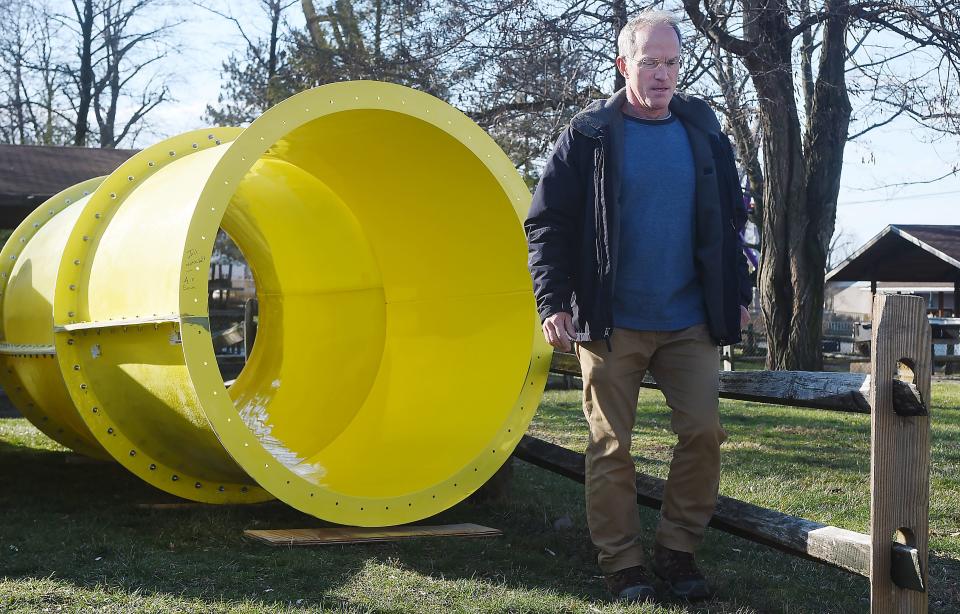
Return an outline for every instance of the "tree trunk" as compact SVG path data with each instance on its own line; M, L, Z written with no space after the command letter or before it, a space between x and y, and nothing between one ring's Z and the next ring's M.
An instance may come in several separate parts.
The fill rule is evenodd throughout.
M764 201L762 243L758 282L768 338L767 369L822 370L822 356L820 347L824 290L824 270L830 238L834 229L842 157L850 111L844 79L845 59L844 39L847 25L846 0L828 2L832 15L826 22L818 74L805 133L802 134L791 70L789 38L768 35L772 32L786 33L786 21L760 28L769 37L761 42L761 52L746 59L760 102L764 160Z
M758 276L761 306L767 329L768 352L766 364L767 369L820 370L822 363L819 348L822 295L819 304L810 300L817 289L807 270L815 256L804 243L809 222L806 210L806 169L799 113L794 95L789 27L783 14L758 4L752 12L753 26L749 32L758 46L755 52L744 59L757 92L763 138L764 184L760 262ZM816 273L822 272L822 264L813 268Z
M80 45L80 66L77 84L78 88L77 114L74 129L74 146L86 146L88 137L88 117L93 96L94 76L92 65L92 45L94 18L92 0L82 0L82 10L74 3L81 36Z
M613 0L612 5L613 15L612 32L613 41L614 57L619 56L618 37L621 30L626 24L628 19L627 14L626 0ZM625 78L615 66L614 70L615 74L614 91L618 91L625 86Z
M319 18L317 14L312 0L302 0L301 4L306 22L307 28L313 44L316 49L322 48L323 36L319 23Z
M802 203L806 224L798 230L803 233L797 240L798 250L804 259L803 266L795 275L801 290L796 299L796 308L816 334L814 341L818 368L822 368L819 344L821 336L824 299L824 277L831 239L834 233L843 157L851 111L845 80L846 45L845 40L848 21L847 0L828 0L827 5L832 15L825 23L817 78L813 91L805 138L806 150L806 201ZM802 344L809 340L804 338L797 341ZM805 365L797 368L809 370Z

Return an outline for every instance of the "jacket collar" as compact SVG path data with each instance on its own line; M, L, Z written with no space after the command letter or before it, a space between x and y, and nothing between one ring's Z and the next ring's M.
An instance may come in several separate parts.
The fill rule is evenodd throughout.
M616 125L621 119L621 109L626 100L626 89L622 88L605 100L596 100L575 116L571 122L572 127L586 136L597 139L601 134L606 133L611 125ZM721 128L715 114L703 100L677 91L670 102L669 109L683 122L694 126L708 133L719 133Z

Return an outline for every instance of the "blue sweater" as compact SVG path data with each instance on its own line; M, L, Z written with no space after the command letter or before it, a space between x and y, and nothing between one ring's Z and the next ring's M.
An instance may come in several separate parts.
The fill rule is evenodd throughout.
M644 120L624 116L624 153L620 192L621 226L619 264L615 281L613 319L616 327L640 330L666 331L677 330L705 322L704 298L694 266L695 234L695 177L692 151L683 125L672 116L664 120Z

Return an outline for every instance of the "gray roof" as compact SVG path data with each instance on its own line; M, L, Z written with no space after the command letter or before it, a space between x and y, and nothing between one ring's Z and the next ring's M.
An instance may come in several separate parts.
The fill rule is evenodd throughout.
M826 281L952 282L960 282L960 225L898 225L889 226L826 275Z
M14 228L34 209L55 194L70 186L94 177L108 174L134 154L137 150L101 149L61 146L14 145L0 144L0 228Z

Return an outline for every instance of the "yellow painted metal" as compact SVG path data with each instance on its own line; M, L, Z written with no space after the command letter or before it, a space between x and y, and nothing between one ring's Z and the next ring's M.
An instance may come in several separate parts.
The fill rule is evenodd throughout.
M180 334L191 314L180 314L179 301L180 286L192 283L205 287L212 244L203 257L185 253L186 235L207 175L240 129L222 128L185 133L139 152L106 178L83 204L60 257L54 304L55 344L62 374L77 410L102 447L127 468L156 487L182 497L205 502L253 502L272 498L231 459L209 424L185 363ZM210 343L204 291L204 304L194 312Z
M91 457L105 459L109 457L77 413L68 393L54 354L53 313L52 304L60 253L87 196L103 181L102 177L75 185L57 194L42 204L24 220L11 235L0 254L0 383L19 411L44 433L59 443Z
M367 526L394 525L426 517L449 507L479 487L501 466L524 433L541 396L551 353L538 331L521 222L530 202L527 187L496 143L462 113L432 97L400 86L371 82L331 84L296 95L268 111L244 130L223 128L185 134L140 152L107 178L84 203L62 251L53 304L56 350L69 393L97 441L131 471L158 487L189 499L215 502L256 501L272 495L305 512L338 523ZM221 226L241 248L254 273L260 305L257 344L236 383L227 390L216 365L207 312L207 276L215 235Z

